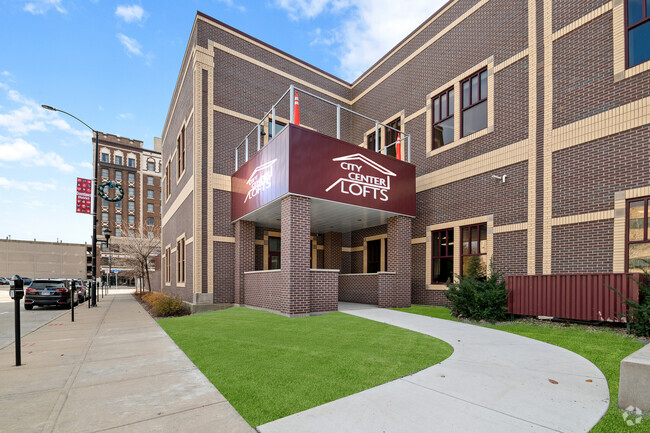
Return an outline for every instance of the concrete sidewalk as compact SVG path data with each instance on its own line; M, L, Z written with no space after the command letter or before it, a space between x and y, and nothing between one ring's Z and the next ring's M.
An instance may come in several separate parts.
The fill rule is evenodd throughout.
M0 432L94 432L98 431L133 432L249 432L253 430L130 294L112 294L102 299L97 308L75 308L75 323L70 323L70 311L22 338L22 366L15 367L14 344L0 350Z
M606 379L600 370L585 358L559 347L516 335L487 328L407 313L352 304L340 303L338 311L408 329L442 339L454 347L454 353L447 360L414 374L257 427L261 433L362 432L410 433L453 432L507 433L536 432L588 432L608 410L609 393Z

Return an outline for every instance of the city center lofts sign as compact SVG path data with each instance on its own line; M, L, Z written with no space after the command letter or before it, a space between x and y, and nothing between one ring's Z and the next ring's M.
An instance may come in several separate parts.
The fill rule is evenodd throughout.
M259 151L232 176L231 216L234 221L289 193L415 217L415 167L410 164L299 126L290 125L285 128L266 146Z

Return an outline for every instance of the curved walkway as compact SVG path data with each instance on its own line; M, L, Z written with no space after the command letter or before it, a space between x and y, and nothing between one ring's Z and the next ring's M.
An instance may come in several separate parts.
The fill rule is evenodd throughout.
M445 432L588 432L608 410L609 394L606 379L600 370L585 358L559 347L516 335L483 327L355 304L340 303L339 311L423 333L443 340L454 346L454 353L447 360L414 374L261 426L257 428L261 433L320 432L384 432L388 433Z

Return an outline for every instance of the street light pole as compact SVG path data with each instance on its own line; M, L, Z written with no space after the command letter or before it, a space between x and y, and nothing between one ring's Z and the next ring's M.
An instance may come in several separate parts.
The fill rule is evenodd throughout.
M80 119L73 115L65 111L46 105L40 105L43 108L51 111L63 113L75 119L84 125L95 134L93 174L94 179L93 198L93 209L92 214L93 222L92 245L92 274L91 297L91 303L93 307L97 306L96 268L97 264L97 225L98 221L97 214L98 177L98 144L99 132L91 127Z

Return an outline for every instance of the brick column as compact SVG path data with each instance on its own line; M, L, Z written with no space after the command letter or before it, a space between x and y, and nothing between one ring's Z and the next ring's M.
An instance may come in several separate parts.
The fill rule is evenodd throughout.
M324 235L324 269L341 269L342 243L342 234L339 232L326 232Z
M235 281L234 304L245 304L244 278L244 272L255 270L255 222L239 220L235 224Z
M412 264L411 257L411 218L403 216L398 216L389 218L387 224L387 236L388 272L395 272L394 285L393 289L388 297L389 299L384 301L380 300L380 307L409 307L411 304L411 268ZM383 303L389 305L381 305Z
M281 206L281 265L283 300L283 308L280 312L291 315L307 315L310 311L310 252L311 248L310 231L310 198L290 195L282 199Z

